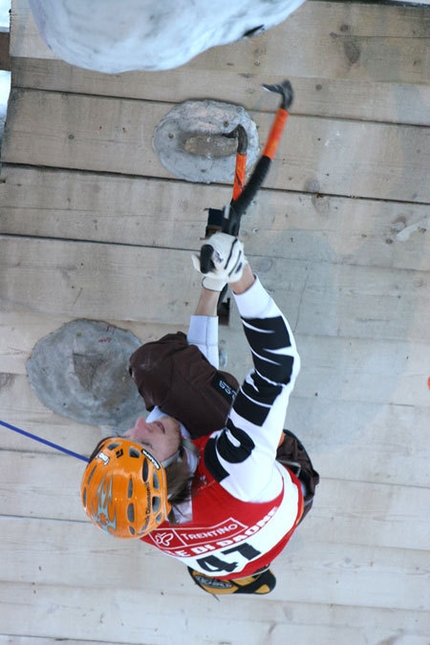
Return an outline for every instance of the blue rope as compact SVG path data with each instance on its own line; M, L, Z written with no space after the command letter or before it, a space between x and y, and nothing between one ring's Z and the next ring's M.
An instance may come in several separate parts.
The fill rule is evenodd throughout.
M53 448L83 461L88 462L89 460L88 458L80 454L65 448L59 445L37 436L5 422L0 419L0 425L1 425L13 431Z

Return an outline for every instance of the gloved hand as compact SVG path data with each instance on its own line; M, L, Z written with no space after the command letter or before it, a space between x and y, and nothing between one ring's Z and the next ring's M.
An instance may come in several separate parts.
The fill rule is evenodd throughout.
M241 277L247 260L245 256L242 242L237 238L231 235L221 232L217 232L208 239L206 245L212 246L211 263L211 268L204 276L202 280L202 286L207 289L220 292L224 288L225 284L238 281ZM193 255L192 257L194 266L200 273L200 257Z

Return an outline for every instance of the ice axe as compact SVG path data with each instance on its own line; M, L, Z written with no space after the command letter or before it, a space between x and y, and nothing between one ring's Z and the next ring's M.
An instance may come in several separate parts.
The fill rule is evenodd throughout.
M234 130L224 136L228 138L237 138L237 146L233 192L232 202L238 199L244 188L245 184L248 141L247 132L242 124L238 124Z
M233 189L233 192L231 204L235 202L239 197L244 189L246 176L247 151L248 147L248 136L246 130L242 124L239 124L230 132L222 134L225 138L236 139L237 143ZM214 233L222 230L224 215L224 210L208 208L208 218L205 233L205 238L209 237Z
M241 189L240 180L244 183L246 159L246 154L239 153L241 143L240 136L242 126L238 126L228 136L238 136L238 151L236 157L236 167L232 202L223 210L209 209L208 223L206 233L217 230L237 236L239 232L241 218L248 208L266 178L272 161L276 153L289 113L294 97L293 89L289 80L285 80L281 83L261 86L266 90L281 95L281 101L270 130L269 136L261 156L255 167L247 184ZM200 252L200 269L203 274L207 274L213 266L211 260L213 249L210 244L204 244ZM245 155L245 164L243 159Z

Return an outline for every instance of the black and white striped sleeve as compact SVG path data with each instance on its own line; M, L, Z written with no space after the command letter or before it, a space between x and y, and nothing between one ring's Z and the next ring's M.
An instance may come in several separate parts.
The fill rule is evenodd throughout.
M300 361L292 331L285 317L258 279L246 293L235 297L242 319L244 331L252 353L254 368L244 381L236 397L225 428L211 436L205 451L205 462L213 476L234 496L244 500L265 501L277 495L282 485L279 473L274 467L277 447L284 425L289 396L300 368Z

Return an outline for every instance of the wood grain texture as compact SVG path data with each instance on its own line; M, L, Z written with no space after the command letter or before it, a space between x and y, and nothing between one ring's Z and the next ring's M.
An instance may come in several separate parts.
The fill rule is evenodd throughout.
M173 71L155 72L132 72L115 75L106 75L77 68L58 60L14 58L14 87L116 97L125 97L143 100L162 100L169 103L187 101L191 96L195 99L213 99L242 105L249 110L273 111L274 103L273 97L260 90L261 73L245 73L230 67L207 69L202 58L199 66L193 62ZM420 125L430 125L430 90L427 84L416 85L398 81L390 83L379 80L352 80L348 73L338 73L330 68L330 59L325 57L326 66L320 75L300 76L300 70L295 71L296 59L292 60L290 65L276 74L269 68L264 75L265 82L274 83L282 81L288 68L288 76L295 90L295 98L291 113L310 115Z
M7 234L150 246L157 248L195 249L204 233L208 207L220 208L231 199L231 187L195 184L173 180L152 179L75 171L51 170L4 164L0 177L0 199L3 205L0 223L0 233ZM430 220L429 205L423 204L355 199L263 189L241 221L241 235L250 254L261 255L269 248L274 255L296 260L327 261L337 263L430 271L430 236L426 235Z
M65 579L62 586L76 586L83 589L90 587L110 588L120 579L122 590L139 589L143 577L152 577L152 594L165 593L170 583L189 599L201 597L201 590L193 584L183 566L163 556L150 546L144 546L138 541L125 544L94 530L92 523L60 522L45 520L21 520L4 518L0 521L6 531L5 550L9 562L14 561L19 565L19 582L42 584L56 584L60 567L69 571L74 568L74 585ZM388 599L391 608L423 611L428 565L425 551L390 548L311 541L301 540L298 532L294 540L273 565L275 570L289 569L289 580L280 579L274 599L289 602L295 598L304 602L318 603L327 602L343 605L362 606L364 589L368 607L383 607ZM7 563L4 570L5 582L16 582L16 571ZM396 584L388 583L401 575L406 593L402 593ZM16 548L18 536L25 531L26 536L22 544L26 549ZM379 573L377 579L370 584L373 566ZM320 583L327 576L329 585ZM109 567L103 566L108 559Z
M284 77L286 69L293 75L313 78L342 77L356 80L419 84L428 81L428 20L425 8L379 6L375 3L358 6L354 3L335 3L314 1L305 3L281 24L262 35L223 47L215 48L200 55L184 67L194 70L214 70L228 72L228 77L236 73L248 74L252 72L262 77L275 75ZM40 37L27 4L24 0L14 0L12 16L11 56L18 58L56 59ZM178 79L177 71L162 72L169 84L170 78ZM82 70L82 76L88 75L88 71ZM121 96L128 95L121 91Z
M20 89L14 88L11 93L2 150L3 161L9 163L108 172L149 177L174 178L164 168L152 148L153 129L172 108L171 104ZM407 125L399 126L355 121L291 115L265 186L269 188L327 194L418 202L430 202L430 190L427 180L430 167L430 131L421 127ZM272 121L272 115L256 112L250 112L259 129L260 142L266 141Z
M296 334L302 366L284 424L301 438L322 478L312 511L273 566L279 583L271 596L214 599L198 590L180 564L141 544L123 544L94 529L82 511L78 493L84 463L0 426L0 645L144 645L286 645L428 645L430 632L428 584L429 486L429 388L430 155L429 8L373 3L308 1L283 24L257 38L208 51L181 68L167 72L103 75L72 67L55 58L39 37L26 0L14 0L11 39L13 91L2 154L0 181L0 418L85 456L111 428L80 424L47 409L34 394L26 375L26 362L38 340L77 317L88 317L128 329L145 342L177 329L185 330L197 297L199 277L192 269L189 254L200 246L209 207L220 208L231 199L231 185L192 184L178 180L163 169L151 147L153 128L171 107L190 98L209 98L243 104L259 126L260 142L265 141L277 101L259 86L291 77L296 93L291 116L267 182L243 220L241 231L251 263L287 315ZM227 368L242 378L252 365L233 303L228 326L220 328L220 342Z
M297 382L295 392L298 397L327 402L333 401L333 392L340 403L365 403L376 405L429 406L426 367L430 357L427 343L397 342L395 359L393 355L393 342L387 339L373 340L371 345L367 339L336 336L304 335L296 333L298 348L306 369L302 371ZM19 316L11 313L2 317L0 348L1 363L4 375L4 388L16 376L26 374L26 363L36 343L53 331L57 330L71 319L64 317L54 317L32 314L27 315L28 324L19 326ZM251 356L238 320L235 315L234 324L220 329L220 342L226 357L226 367L241 379L252 367ZM155 339L166 333L179 330L186 331L187 325L180 326L125 322L108 319L104 323L128 329L144 343Z
M428 417L428 407L397 404L372 404L366 401L337 400L330 396L324 398L311 391L309 396L294 395L290 403L285 426L297 434L312 455L316 467L323 477L341 480L418 487L427 485L429 450L427 439ZM84 425L50 411L37 399L25 376L1 374L0 400L3 420L8 423L81 454L88 455L101 437L112 433L112 428ZM52 449L6 428L0 426L0 444L2 449L19 452L56 454Z
M69 639L87 642L88 632L103 642L116 643L168 645L174 632L176 641L181 644L203 641L209 645L217 645L221 642L241 643L233 634L239 634L251 645L259 645L271 639L275 644L291 640L302 643L311 643L316 623L320 625L320 645L331 645L333 638L339 642L351 642L355 645L367 645L369 638L383 639L395 638L400 645L426 645L428 621L424 613L420 611L380 610L369 608L291 602L287 605L269 601L264 603L244 598L222 599L217 603L210 597L192 597L194 620L188 620L190 598L185 595L176 595L169 593L172 605L178 608L178 617L165 609L165 593L148 593L142 590L117 589L114 597L107 589L76 589L69 587L20 583L2 585L0 599L8 609L4 625L9 634L19 631L55 638L64 633L64 617L68 617L66 627Z
M167 265L157 250L151 247L125 247L114 245L41 239L4 237L0 239L1 261L0 301L5 311L20 310L24 312L118 320L122 319L185 325L194 306L194 294L200 278L191 267L189 252L171 249ZM258 256L252 259L252 266L283 308L297 333L366 338L381 336L387 339L413 338L424 341L427 337L426 313L429 304L430 292L427 272L418 277L413 271L384 269L317 262L302 262ZM177 289L178 281L181 285L181 293Z
M15 563L12 550L17 549L27 559L24 568L32 576L33 542L40 543L44 531L48 538L62 543L68 533L72 544L79 544L80 557L84 558L98 549L101 557L110 544L124 569L133 552L126 543L111 539L107 542L99 532L81 526L87 519L80 504L79 487L85 464L61 454L17 453L1 450L0 461L2 475L0 485L2 500L0 505L5 539L3 543L4 554L10 550L10 557L5 558L9 563L2 572L12 582ZM430 492L421 486L404 486L346 480L344 468L337 478L325 477L316 505L308 522L304 523L281 558L282 562L292 554L296 560L298 551L308 554L316 543L319 549L326 545L337 545L341 548L360 546L423 551L423 560L428 541L426 516L422 513L430 501ZM73 577L74 584L82 585L89 566L99 567L96 563L81 568ZM33 521L20 543L19 536L26 520L6 519L13 516L31 517ZM46 547L45 562L51 561L52 576L59 565L54 562L55 547ZM150 547L145 547L143 554L162 560L168 568L170 561ZM58 483L58 469L63 473L62 482ZM68 556L73 560L76 549L72 549ZM87 454L95 447L88 442ZM7 484L11 484L9 495L5 494ZM402 526L402 532L396 530L396 526ZM411 497L416 501L410 505ZM56 582L54 577L48 582Z

